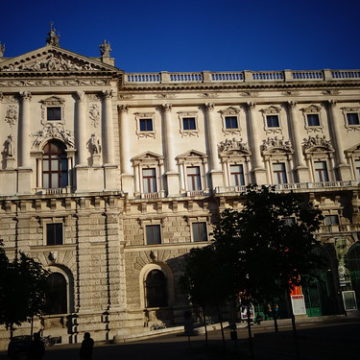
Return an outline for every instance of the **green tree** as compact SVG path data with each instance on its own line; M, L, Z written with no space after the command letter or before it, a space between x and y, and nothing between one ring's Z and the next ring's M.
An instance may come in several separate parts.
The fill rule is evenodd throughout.
M45 302L45 296L47 285L47 277L49 273L40 263L21 252L19 257L10 262L2 246L0 246L0 324L5 324L6 328L10 330L10 336L13 336L14 325L20 326L22 322L26 321L30 317L40 314L44 308Z

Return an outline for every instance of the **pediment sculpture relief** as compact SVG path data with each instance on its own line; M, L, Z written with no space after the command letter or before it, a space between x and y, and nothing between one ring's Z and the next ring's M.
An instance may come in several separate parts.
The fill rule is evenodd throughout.
M43 128L43 129L33 135L35 138L33 145L34 147L38 147L47 140L50 139L57 139L64 142L67 145L71 148L75 147L74 146L74 138L71 134L69 130L64 129L64 127L60 124L56 124L46 123Z
M261 146L261 151L264 152L272 151L277 150L283 151L289 153L293 152L293 148L291 143L289 140L285 140L284 137L280 138L276 136L272 138L268 138L265 140L263 140L263 144Z
M218 144L218 148L220 152L239 151L244 153L248 153L249 151L247 143L243 142L243 139L236 140L235 138L231 139L227 139L223 141Z
M15 63L2 66L0 70L5 71L74 71L95 70L99 70L100 67L85 61L81 59L72 58L63 54L55 52L49 52L44 57L20 63Z
M306 150L308 151L315 148L322 148L326 150L327 151L333 152L334 150L333 146L330 140L326 140L325 136L321 136L318 135L314 136L309 136L306 140L306 137L303 141L303 145L306 152Z

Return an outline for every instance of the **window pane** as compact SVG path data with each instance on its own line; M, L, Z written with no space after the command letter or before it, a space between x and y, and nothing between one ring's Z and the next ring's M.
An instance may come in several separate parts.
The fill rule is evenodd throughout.
M59 186L58 180L59 178L59 174L57 173L51 173L51 186L49 187L54 188L58 188Z
M245 180L244 176L243 165L232 165L230 166L231 180L231 185L236 186L245 185Z
M45 171L49 171L49 161L47 160L43 160L42 163L42 170Z
M226 129L234 129L238 128L238 121L236 116L226 116L225 119L225 123Z
M152 119L140 119L140 131L153 131Z
M318 182L324 182L329 181L329 178L327 168L326 161L316 161L314 162L315 176L315 181Z
M284 163L274 163L273 166L273 172L274 184L285 184L287 183L286 168Z
M165 277L162 271L158 270L152 270L148 275L146 279L146 291L147 307L163 307L168 305L167 297L167 282Z
M151 169L144 169L142 170L143 178L143 189L144 193L148 193L155 192L157 191L156 182L156 170L153 168L149 168Z
M206 223L202 222L198 222L200 223L194 223L192 224L193 236L193 240L194 242L198 242L207 241L207 234L206 227Z
M320 125L319 116L318 114L308 114L307 117L308 126L318 126Z
M348 125L358 125L360 124L359 120L359 116L358 113L347 113L347 117Z
M278 115L267 115L267 127L279 127L279 120Z
M57 273L53 273L48 276L47 281L46 295L45 297L46 301L45 308L45 314L65 314L68 312L67 307L67 288L66 281L63 275Z
M68 180L67 173L61 173L60 176L60 187L66 187L68 184Z
M146 241L147 245L160 244L161 244L160 227L160 225L147 225L146 228Z
M187 167L187 171L188 189L190 191L201 190L201 183L200 168L198 167Z
M49 188L49 174L43 174L42 179L42 187L45 188Z
M338 215L328 215L324 217L324 225L337 225L339 224L339 220Z
M47 237L46 241L47 245L61 245L63 242L63 224L61 223L56 223L54 224L47 224Z
M54 171L58 171L59 164L58 160L51 160L51 170Z
M183 129L186 130L195 130L196 128L196 123L195 118L191 117L192 118L183 118Z
M61 159L60 166L60 170L64 171L63 170L67 171L67 167L68 163L67 159Z
M356 178L360 180L360 160L355 160L355 163L354 161L355 168Z
M59 107L48 107L47 110L47 119L48 121L61 120L61 108Z

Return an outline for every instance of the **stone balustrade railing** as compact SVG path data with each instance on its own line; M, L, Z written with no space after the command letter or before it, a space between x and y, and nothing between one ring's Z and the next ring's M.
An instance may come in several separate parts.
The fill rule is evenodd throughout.
M290 82L313 81L327 81L360 80L360 70L295 70L273 71L245 71L236 72L212 72L208 71L198 72L181 72L173 73L164 71L159 73L126 73L124 79L125 84L141 83L143 84L147 83L152 84L156 83L161 84L165 83L169 84L174 83L230 83L239 82L243 83L258 82Z

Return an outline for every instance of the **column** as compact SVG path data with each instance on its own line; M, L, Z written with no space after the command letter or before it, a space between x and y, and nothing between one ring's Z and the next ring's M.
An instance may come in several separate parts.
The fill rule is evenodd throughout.
M20 93L22 110L21 113L19 125L19 133L18 150L19 158L18 163L20 167L25 168L31 168L30 153L30 126L31 122L30 115L30 109L31 93L23 91L25 92Z
M295 169L296 177L295 181L300 183L309 181L309 173L305 163L305 160L303 154L302 141L301 137L302 131L303 126L301 126L302 122L297 118L296 102L290 101L288 103L288 110L289 110L291 138L293 143L294 150L295 164L296 168Z
M210 103L206 103L208 104L205 104L206 113L207 135L209 147L210 160L209 162L211 171L221 171L221 170L218 153L217 142L215 123L214 114L214 104Z
M121 169L123 174L131 174L130 151L129 152L130 144L130 135L128 131L129 127L128 114L128 107L125 105L120 105L118 106L120 113L120 136L121 142L120 140L121 152Z
M176 167L173 146L173 138L172 133L173 135L172 126L172 111L171 113L172 105L170 104L165 104L161 107L163 108L164 122L164 128L165 142L164 140L165 148L165 153L166 163L165 161L166 167L166 171L167 173L176 172Z
M330 100L328 103L328 110L330 123L334 139L333 143L334 143L336 154L335 153L336 159L338 172L340 179L338 180L351 180L351 175L350 166L346 162L346 160L344 152L344 148L342 140L340 125L340 119L336 115L336 101Z
M206 130L207 140L209 152L209 165L211 181L211 185L207 186L214 188L219 186L223 186L223 174L221 166L218 152L218 148L216 132L217 132L216 125L216 120L214 116L214 103L206 103L205 106Z
M86 94L82 91L78 91L77 94L78 98L77 99L77 118L76 137L75 142L76 140L77 154L78 154L77 159L77 165L86 166L87 164L87 144L86 146L87 141L86 106Z
M172 128L172 104L165 104L162 106L163 112L163 131L164 141L165 167L166 171L167 187L168 195L175 195L179 194L180 190L179 183L179 176L176 165L173 144L174 144L173 135L174 132Z
M254 115L255 103L247 103L247 121L248 135L249 143L252 155L251 164L252 162L252 167L253 179L254 183L261 185L267 183L266 176L266 171L265 171L260 151L260 135L258 129L258 124L255 124L254 119Z
M104 164L115 164L114 157L114 144L113 129L112 106L112 99L113 95L112 90L107 90L103 92L104 100L104 115L103 128L102 126L103 132L103 141L102 143L104 151Z

